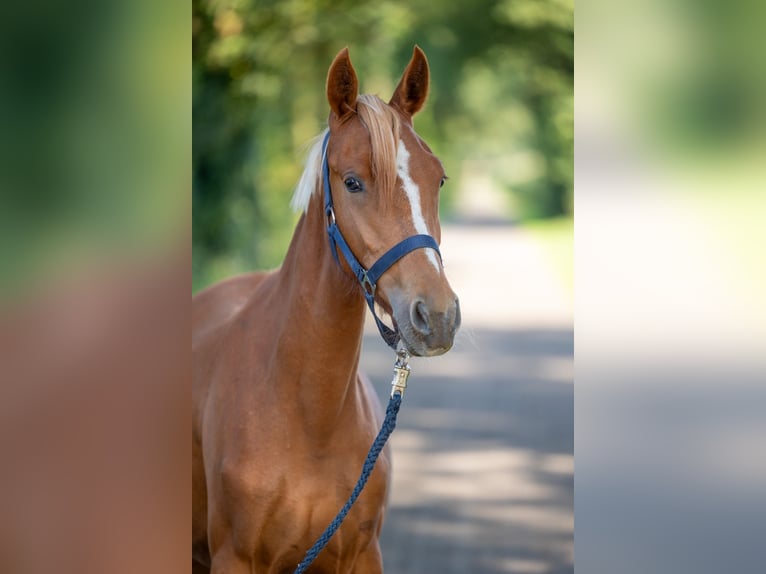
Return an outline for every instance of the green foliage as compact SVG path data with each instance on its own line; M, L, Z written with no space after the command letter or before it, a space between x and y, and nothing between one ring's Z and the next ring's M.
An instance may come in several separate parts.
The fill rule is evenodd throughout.
M302 166L296 150L322 129L328 112L324 91L327 68L338 50L348 44L364 92L389 97L417 42L426 52L431 66L432 82L430 100L416 120L418 130L444 162L453 184L445 187L443 204L448 209L460 182L470 182L470 173L461 173L469 160L482 159L499 187L514 195L517 213L504 215L547 217L571 212L572 154L573 0L457 0L447 3L419 0L317 2L313 1L193 0L193 64L194 72L193 133L193 176L194 288L248 268L276 266L284 254L296 216L288 211L289 198Z
M144 0L122 3L75 0L68 3L4 2L0 24L0 191L0 296L24 296L37 285L55 284L55 278L100 258L116 261L148 252L156 253L188 225L188 181L178 181L188 173L188 142L191 137L187 30L188 18L180 17L175 5Z

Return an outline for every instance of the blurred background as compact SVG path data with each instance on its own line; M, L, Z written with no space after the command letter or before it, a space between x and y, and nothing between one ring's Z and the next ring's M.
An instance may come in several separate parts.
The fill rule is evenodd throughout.
M442 361L418 361L395 437L398 482L383 540L391 569L416 563L421 571L542 572L571 570L572 539L571 206L572 3L535 1L425 3L192 2L192 16L183 2L4 1L0 31L0 449L5 471L0 478L0 572L174 572L188 569L188 377L172 378L188 358L188 293L231 273L279 264L296 217L286 207L300 168L300 149L325 123L324 74L336 51L348 44L365 91L388 96L417 42L429 55L435 82L428 106L416 120L417 127L443 159L452 178L444 190L445 251L450 277L466 306L464 336ZM756 1L582 0L577 6L576 153L577 474L577 569L590 573L760 572L763 568L766 503L766 304L766 225L765 3ZM365 338L366 369L386 391L391 358L372 334ZM194 278L188 260L191 187L194 195Z
M0 7L0 460L0 572L20 574L107 572L177 572L188 569L189 482L188 409L190 245L191 75L188 40L192 21L187 7L179 2L72 0L68 2L9 0Z
M577 4L576 147L576 344L577 570L589 573L704 573L761 571L766 563L766 449L766 250L766 69L764 65L766 4L757 1L707 2L640 0L587 0Z
M193 290L250 269L277 267L281 263L298 217L288 205L301 172L304 145L325 127L329 109L324 91L327 71L336 53L347 45L363 91L389 99L417 43L426 52L432 73L429 101L414 121L416 129L443 162L450 179L441 194L442 248L448 277L460 299L464 325L454 348L444 357L412 361L411 384L393 437L394 481L382 542L386 571L403 573L570 573L573 567L573 339L572 324L573 252L573 2L569 0L394 1L380 2L277 2L193 0ZM369 322L361 362L386 404L394 357Z
M188 232L190 147L191 71L184 42L190 17L169 6L159 9L146 0L106 5L90 0L76 0L69 5L47 2L6 2L0 22L0 238L0 300L30 296L48 282L77 277L76 269L100 260L104 263L118 259L158 255L171 243L179 244L179 235Z
M416 43L427 52L433 81L427 106L417 117L417 129L443 161L450 179L442 194L442 218L549 222L535 225L536 233L554 242L571 236L573 172L573 2L569 0L458 0L447 3L420 0L372 2L293 0L285 2L193 0L193 162L194 290L246 269L274 267L280 264L297 218L289 209L289 198L302 170L302 147L325 127L328 111L325 93L326 70L337 52L347 44L364 92L390 98Z

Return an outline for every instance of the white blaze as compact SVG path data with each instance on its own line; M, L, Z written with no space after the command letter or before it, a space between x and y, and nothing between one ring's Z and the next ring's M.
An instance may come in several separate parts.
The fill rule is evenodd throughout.
M410 155L402 140L399 140L397 151L397 173L402 182L402 185L411 206L412 221L415 229L418 234L422 234L431 235L428 229L422 213L419 187L412 179L409 172L409 161ZM438 272L440 268L437 255L434 250L426 247L425 253Z

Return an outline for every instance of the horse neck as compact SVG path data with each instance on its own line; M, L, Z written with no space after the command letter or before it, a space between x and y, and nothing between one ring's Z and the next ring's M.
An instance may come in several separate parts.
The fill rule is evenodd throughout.
M339 418L356 399L357 387L356 383L366 307L359 287L347 273L340 269L333 257L327 237L321 199L316 193L312 198L308 210L299 221L284 262L279 272L278 293L287 296L287 307L278 344L276 367L282 373L278 378L280 384L300 411L300 417L311 430L325 432L337 426Z

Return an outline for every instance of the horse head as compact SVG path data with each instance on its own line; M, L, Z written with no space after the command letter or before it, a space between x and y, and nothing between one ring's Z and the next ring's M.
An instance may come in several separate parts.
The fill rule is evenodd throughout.
M369 304L374 299L392 318L401 341L411 354L419 356L439 355L451 349L460 321L459 302L448 282L437 247L441 234L438 209L440 188L447 179L441 162L414 129L412 118L425 104L429 82L429 67L424 53L417 46L388 104L376 96L358 94L358 80L347 49L341 50L330 67L327 80L327 97L330 107L329 130L322 159L328 179L324 184L331 208L325 207L353 255L339 258L342 267L366 285L350 260L356 259L367 271L393 246L414 235L427 241L408 250L378 278L371 295L367 286Z

